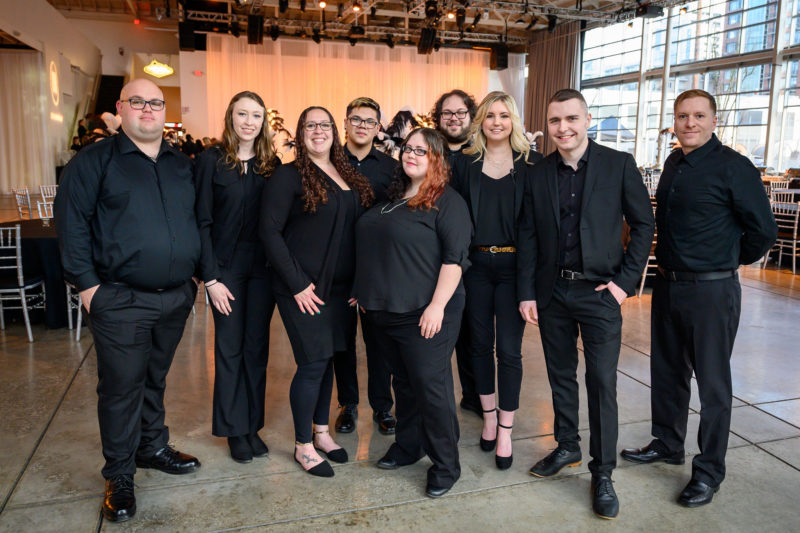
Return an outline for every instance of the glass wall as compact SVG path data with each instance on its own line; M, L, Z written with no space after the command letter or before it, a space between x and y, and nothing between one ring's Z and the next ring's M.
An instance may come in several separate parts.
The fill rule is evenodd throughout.
M609 146L618 150L628 152L634 156L637 108L638 83L633 83L606 86L594 89L592 88L584 90L583 94L587 102L592 119L588 136L604 145Z

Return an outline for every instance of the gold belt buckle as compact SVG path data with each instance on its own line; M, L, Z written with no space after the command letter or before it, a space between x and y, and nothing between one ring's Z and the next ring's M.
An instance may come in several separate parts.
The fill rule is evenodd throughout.
M489 249L490 253L494 254L498 253L500 247L492 245L494 246L490 246Z

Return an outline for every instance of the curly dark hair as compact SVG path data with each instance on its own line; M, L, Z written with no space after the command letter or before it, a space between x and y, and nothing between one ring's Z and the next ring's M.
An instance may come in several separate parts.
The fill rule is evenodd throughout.
M412 131L407 135L400 147L400 156L401 164L397 166L393 179L387 191L388 198L393 202L402 199L411 181L403 169L402 162L404 154L402 150L413 135L421 134L428 147L427 155L429 162L426 175L416 195L408 201L408 207L412 209L421 208L429 211L443 193L446 185L450 182L451 170L448 155L448 145L446 140L440 132L431 128L420 128Z
M254 169L257 174L267 177L271 175L279 161L273 149L266 113L266 107L261 97L256 93L249 91L243 91L233 96L225 113L221 147L224 154L224 163L230 167L238 169L240 174L245 174L244 163L238 159L239 138L233 128L233 108L238 101L244 98L248 98L256 102L263 110L263 122L261 130L254 141L255 161Z
M444 101L451 96L457 96L461 98L468 110L471 119L474 119L477 110L477 106L473 97L468 94L464 91L459 89L456 89L445 93L438 98L431 111L431 115L435 125L438 129L440 121L440 117Z
M306 132L304 127L308 113L313 110L320 110L326 113L332 125L331 131L332 141L329 156L331 163L346 183L359 194L361 205L369 207L374 200L374 192L367 178L355 170L349 161L341 143L337 127L332 115L326 108L318 106L312 106L305 109L299 117L296 130L295 159L295 164L302 178L304 210L312 213L316 212L319 203L328 203L328 185L324 175L312 161L307 152L305 141Z

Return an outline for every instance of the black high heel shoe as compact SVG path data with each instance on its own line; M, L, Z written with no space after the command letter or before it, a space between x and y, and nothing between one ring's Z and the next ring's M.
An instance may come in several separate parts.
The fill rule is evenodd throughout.
M484 439L481 435L480 442L480 447L483 451L488 452L492 451L495 448L497 440L497 433L494 440L490 440ZM498 410L494 408L495 409L483 410L484 413L495 412Z
M510 468L513 462L513 453L508 457L502 457L495 454L495 459L497 468L501 470L505 470ZM511 430L514 426L506 426L499 423L498 420L498 428L502 427L502 428Z

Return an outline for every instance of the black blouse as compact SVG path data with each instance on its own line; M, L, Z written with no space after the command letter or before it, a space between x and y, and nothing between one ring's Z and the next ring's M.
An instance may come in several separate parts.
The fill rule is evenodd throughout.
M206 281L221 278L220 268L225 268L231 261L237 242L259 242L258 230L261 194L267 178L254 172L254 158L247 161L247 171L242 175L237 168L232 168L224 162L224 153L219 146L206 150L195 159L194 177L196 189L196 213L200 232L202 253L200 263L202 279Z
M342 243L347 243L347 233L353 231L353 224L363 211L358 193L344 191L329 177L317 168L326 177L328 184L328 202L317 204L317 211L312 213L304 211L302 177L293 162L278 168L264 186L261 200L260 236L265 248L267 259L277 278L273 289L286 295L293 295L302 291L313 282L316 286L315 292L324 302L336 277L340 254L352 254L354 250L343 249ZM347 202L352 203L352 215L348 216L349 208Z
M481 199L478 209L477 220L473 242L475 246L501 246L514 244L516 231L514 210L515 188L513 177L509 174L499 179L494 179L481 172L480 183Z
M364 214L356 223L356 272L354 293L361 306L370 311L385 311L401 313L417 310L429 304L433 296L442 264L458 264L465 270L469 267L468 255L472 232L472 226L466 204L459 194L448 186L431 210L410 210L403 199L392 203L382 201ZM463 284L459 283L456 293L464 293Z

